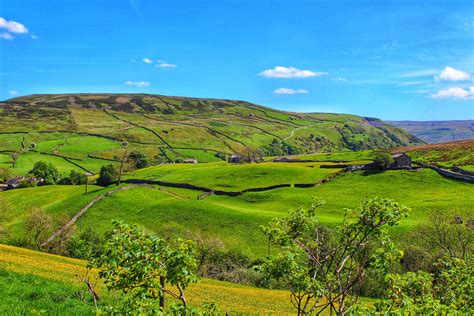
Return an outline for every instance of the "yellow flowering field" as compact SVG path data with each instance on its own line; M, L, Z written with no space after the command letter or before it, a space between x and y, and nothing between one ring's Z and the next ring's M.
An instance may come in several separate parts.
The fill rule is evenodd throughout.
M195 305L200 305L205 301L212 301L216 302L222 311L229 311L234 313L255 314L277 314L286 315L294 313L294 309L291 305L289 291L263 289L247 286L207 279L202 279L200 282L189 287L187 294L190 304ZM82 285L78 277L85 274L87 270L85 261L53 255L27 249L0 244L0 270L5 270L20 273L29 274L74 285L78 287ZM105 288L99 285L99 291L105 293Z

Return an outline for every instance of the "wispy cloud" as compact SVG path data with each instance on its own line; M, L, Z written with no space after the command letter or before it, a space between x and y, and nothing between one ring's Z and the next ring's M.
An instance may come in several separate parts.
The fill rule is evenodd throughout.
M284 88L280 88L275 90L274 89L274 93L279 94L291 94L289 95L296 94L305 94L309 93L308 91L304 89L300 89Z
M337 81L344 82L348 81L346 78L342 77L334 77L336 78L331 78L332 81Z
M398 76L398 77L403 78L425 77L430 77L435 75L439 73L439 70L435 69L425 69L421 70L418 70L405 73Z
M169 63L166 61L158 59L157 61L156 59L156 64L155 66L159 68L174 68L178 66L175 64ZM148 64L153 64L154 62L152 59L148 58L143 58L142 61L143 63Z
M277 66L275 68L262 71L259 75L268 78L299 78L316 77L329 74L325 72L317 72L309 70L303 70L290 66L291 67Z
M141 88L150 86L150 83L147 81L127 81L123 83L128 86L133 86Z
M435 76L435 80L440 81L462 81L469 80L471 77L470 73L447 66L438 76Z
M14 96L18 94L18 91L16 90L10 90L9 93L9 95Z
M178 67L174 64L172 64L162 60L157 60L157 62L156 67L163 68L173 68Z
M0 38L10 40L14 38L13 34L27 34L30 32L29 31L25 25L21 23L14 21L10 20L10 21L2 17L0 17L0 29L4 29L4 32L0 34Z
M12 40L14 38L11 34L7 32L2 32L4 33L0 33L0 37L1 39Z
M456 99L473 99L474 97L474 86L472 86L468 89L466 89L459 87L453 87L446 89L441 90L436 93L431 95L432 98L437 99L443 99L447 98Z

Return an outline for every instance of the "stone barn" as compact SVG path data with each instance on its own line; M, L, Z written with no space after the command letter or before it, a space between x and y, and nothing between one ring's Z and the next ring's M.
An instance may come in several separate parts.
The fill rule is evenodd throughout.
M412 167L412 162L410 157L405 153L397 153L392 156L392 157L394 161L393 162L391 166L392 169L411 169Z
M228 160L229 163L242 163L243 161L242 157L239 155L234 154L230 156Z

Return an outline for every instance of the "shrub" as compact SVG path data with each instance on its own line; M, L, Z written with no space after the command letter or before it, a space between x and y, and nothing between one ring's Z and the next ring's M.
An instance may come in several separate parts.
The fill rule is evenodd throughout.
M44 180L44 184L55 184L59 181L60 177L60 175L56 167L51 163L47 163L42 161L37 161L39 162L36 162L33 168L29 173L35 176L36 178Z
M0 168L0 183L3 182L5 182L12 178L13 176L10 169L6 168Z
M71 170L69 176L65 178L61 179L60 184L72 185L76 185L85 184L87 181L87 179L86 175L80 172L73 170Z
M119 174L118 170L112 165L110 164L101 167L99 177L97 181L98 184L102 186L107 186L117 181L118 179Z
M144 153L138 152L133 152L128 155L128 159L132 165L133 168L141 169L142 168L148 167L150 163L149 159Z

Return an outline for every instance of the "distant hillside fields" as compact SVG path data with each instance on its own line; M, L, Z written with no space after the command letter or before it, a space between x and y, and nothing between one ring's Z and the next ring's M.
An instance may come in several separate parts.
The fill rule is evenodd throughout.
M419 139L402 130L375 119L343 114L315 113L293 113L280 111L242 101L175 97L140 94L66 94L62 95L34 95L10 99L0 104L0 166L12 167L14 172L21 175L27 173L35 162L41 160L51 160L63 174L73 169L96 173L104 164L115 164L123 156L125 143L128 151L142 152L154 161L173 161L179 158L195 158L200 162L211 162L222 161L226 155L259 149L264 155L270 156L321 151L352 150L395 147L420 143Z
M451 121L388 121L387 123L404 129L427 143L441 143L459 140L470 139L474 139L474 120L455 120Z

